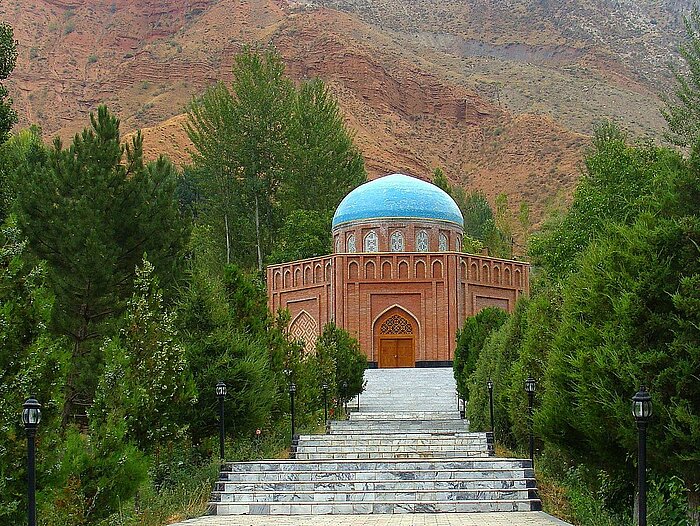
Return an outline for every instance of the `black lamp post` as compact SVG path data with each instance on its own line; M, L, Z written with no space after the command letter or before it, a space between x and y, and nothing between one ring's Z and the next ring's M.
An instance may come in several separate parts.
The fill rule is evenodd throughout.
M296 427L295 422L295 400L296 386L294 382L291 382L289 386L290 401L291 421L291 440L293 443L295 436L295 431Z
M347 419L349 415L348 412L348 407L347 392L348 386L347 381L344 381L342 385L343 389L344 409L346 417Z
M224 442L225 435L224 420L224 400L227 393L227 386L223 381L219 381L216 385L215 391L217 397L219 401L219 425L220 459L223 461L225 457Z
M35 439L38 426L41 420L41 405L34 397L30 397L23 405L22 420L26 431L27 437L28 479L28 526L36 526L36 446Z
M652 406L651 397L645 386L641 386L639 390L632 399L632 412L636 420L638 428L638 511L639 513L638 526L646 526L647 522L646 501L646 433L647 423L652 414Z
M489 400L490 422L490 427L492 434L494 431L494 419L493 396L493 387L494 385L492 380L488 379L487 383L487 387L489 392Z
M529 426L529 452L530 458L534 465L534 446L533 423L533 407L534 395L536 387L536 381L530 375L525 382L525 389L528 395L528 404Z
M326 426L327 428L328 422L328 413L327 400L328 386L325 382L322 386L323 394L324 416L324 426Z

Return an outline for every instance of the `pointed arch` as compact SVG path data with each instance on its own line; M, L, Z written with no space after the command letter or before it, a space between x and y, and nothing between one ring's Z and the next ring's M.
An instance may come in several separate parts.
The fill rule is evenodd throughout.
M375 279L375 265L374 261L371 260L366 262L365 267L365 279L371 280Z
M399 263L398 268L398 275L399 279L408 279L408 271L409 267L408 263L404 260Z
M415 277L419 279L424 279L426 275L426 266L424 261L420 260L418 260L415 265Z
M417 352L417 342L419 342L420 325L416 317L409 311L398 305L394 304L381 312L374 320L372 326L374 346L373 356L379 367L415 367Z

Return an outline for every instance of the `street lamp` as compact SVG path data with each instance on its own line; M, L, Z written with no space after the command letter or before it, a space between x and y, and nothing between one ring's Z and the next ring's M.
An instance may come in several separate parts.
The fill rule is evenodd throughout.
M645 386L641 386L639 390L632 399L632 413L636 420L638 428L638 494L639 526L646 526L647 522L646 501L646 431L648 419L652 416L652 406L651 397Z
M38 426L41 420L41 405L34 397L30 397L23 405L22 418L27 437L28 479L28 526L36 526L36 446L35 439Z
M294 443L296 425L295 424L295 400L296 386L294 382L291 382L289 386L290 401L291 419L291 442Z
M325 382L322 386L323 394L324 416L324 425L327 429L328 421L328 413L327 400L328 386Z
M344 381L342 385L343 389L343 394L342 394L344 402L344 409L346 417L347 418L349 418L348 407L347 393L348 385L347 381Z
M533 407L534 395L536 387L536 383L535 379L530 376L525 380L525 389L528 395L528 403L529 425L529 448L530 458L534 465L534 446L533 423Z
M490 424L491 432L493 433L495 428L494 427L494 419L493 396L493 385L494 387L493 381L489 378L487 382L487 386L489 393L489 400L490 420Z
M219 401L219 425L220 459L223 461L225 457L224 444L225 431L224 424L224 399L227 393L227 386L223 381L219 381L216 385L215 391L217 397Z

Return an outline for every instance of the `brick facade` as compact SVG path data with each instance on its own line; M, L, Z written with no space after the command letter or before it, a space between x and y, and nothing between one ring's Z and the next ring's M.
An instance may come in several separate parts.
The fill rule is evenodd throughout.
M466 318L489 306L497 306L511 313L518 297L529 292L529 264L456 252L453 244L444 252L387 252L337 253L332 255L270 266L267 270L269 304L270 310L288 309L291 315L290 333L311 345L327 322L333 321L359 340L360 346L373 366L425 366L450 364L454 354L456 333ZM415 233L423 226L404 224L408 248L414 248ZM397 227L397 223L377 226L386 240ZM430 249L435 250L440 228L434 226ZM451 232L451 242L455 244L459 232ZM386 250L387 245L380 242L380 248ZM333 232L337 239L341 238L338 232Z

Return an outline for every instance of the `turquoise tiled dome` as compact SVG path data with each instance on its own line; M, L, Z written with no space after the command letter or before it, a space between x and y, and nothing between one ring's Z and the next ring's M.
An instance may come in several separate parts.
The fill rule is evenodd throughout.
M455 201L445 192L437 186L419 179L401 174L392 174L367 182L353 190L345 197L336 210L332 223L333 228L352 221L390 218L413 219L433 219L451 222L463 227L463 217Z

